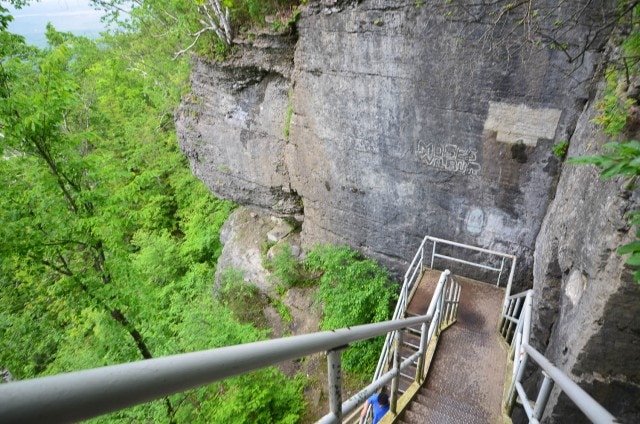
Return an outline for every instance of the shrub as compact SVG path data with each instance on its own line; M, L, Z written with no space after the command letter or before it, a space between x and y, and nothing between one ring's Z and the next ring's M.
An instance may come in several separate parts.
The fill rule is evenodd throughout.
M272 269L272 277L276 279L280 284L287 288L290 288L301 284L305 281L303 265L292 255L291 247L288 243L284 243L274 249L278 250L271 261L267 261L268 269Z
M552 149L555 156L562 160L565 158L568 151L569 144L568 141L560 141L552 146Z
M268 305L268 300L260 292L259 288L253 284L244 281L244 273L240 270L232 268L227 268L222 271L220 275L220 285L217 291L217 296L220 302L231 311L235 319L242 323L253 324L259 328L266 328L267 324L264 314L264 308Z
M309 253L305 261L306 270L313 273L321 273L319 280L318 300L323 304L323 314L321 326L323 330L328 330L382 321L390 318L392 305L397 298L397 287L393 284L387 271L379 266L374 260L362 258L359 253L344 246L338 247L327 245L318 245ZM343 353L343 363L345 370L361 373L373 372L383 341L381 337L357 343Z
M621 133L625 126L631 110L631 106L636 102L633 99L627 98L625 94L621 92L618 82L618 72L614 69L609 69L606 78L607 83L603 99L597 105L599 109L600 113L594 120L594 122L603 126L603 131L608 135L615 136Z

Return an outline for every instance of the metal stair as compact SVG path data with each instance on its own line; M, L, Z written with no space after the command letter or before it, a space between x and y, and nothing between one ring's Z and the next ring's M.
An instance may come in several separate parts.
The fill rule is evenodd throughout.
M433 390L428 390L423 387L416 396L402 418L399 422L409 424L436 424L453 423L476 424L483 424L489 422L490 417L485 409L445 395Z
M401 416L400 422L409 424L418 423L460 423L481 424L502 422L502 399L507 360L506 352L496 331L500 317L504 290L493 285L478 282L467 278L457 277L457 281L462 287L457 323L441 333L435 356L430 368L426 383L413 398L408 408ZM428 306L428 301L435 286L434 282L439 272L428 270L424 275L418 289L407 309L407 316L423 314ZM403 339L412 344L412 331L407 331ZM404 345L402 351L409 350L411 346Z
M612 424L618 421L566 374L530 345L533 290L511 295L516 257L429 236L425 236L406 274L392 320L316 333L262 341L103 367L0 385L0 416L5 423L44 422L76 422L279 363L326 351L328 376L329 410L317 423L355 422L359 419L361 406L367 398L385 386L391 385L391 408L379 424L397 423L505 423L511 420L502 415L503 384L506 383L504 410L509 414L518 398L530 422L540 423L553 387L559 388L594 423ZM341 352L351 344L387 334L372 383L342 402ZM434 260L453 262L453 266L472 267L497 274L496 286L464 278L452 268L440 273L434 270ZM543 380L534 399L521 384L524 372L533 363L543 370ZM499 263L478 261L478 255L492 255ZM414 330L421 327L421 349L415 350L419 342ZM426 265L428 242L431 246L431 265ZM507 381L507 358L514 374ZM508 271L505 289L497 288ZM468 254L453 256L456 249L464 249ZM420 372L416 373L415 360L420 364ZM508 353L502 347L509 343Z

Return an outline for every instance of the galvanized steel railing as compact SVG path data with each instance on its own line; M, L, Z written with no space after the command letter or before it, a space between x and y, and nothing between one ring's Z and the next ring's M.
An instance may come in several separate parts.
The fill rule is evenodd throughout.
M428 243L431 243L431 259L429 268L433 269L434 263L436 258L467 265L481 269L498 272L496 285L500 285L502 275L508 265L507 261L511 261L509 274L506 286L503 308L503 316L507 308L507 298L510 294L514 276L517 257L503 253L430 236L425 236L422 241L405 275L399 298L392 319L401 319L405 314L406 308L410 300L413 290L425 267L425 258L427 254ZM451 246L500 258L500 267L496 267L489 263L474 262L450 255L445 254L438 250L438 246ZM390 356L393 343L392 335L390 333L385 340L372 382L376 380L381 376L390 360Z
M512 350L513 349L515 340L514 335L514 329L517 333L522 328L523 320L519 320L526 297L531 291L530 290L514 295L512 295L507 298L506 308L502 315L502 319L500 323L499 332L508 344L509 342Z
M328 353L330 412L319 420L317 424L324 424L342 422L342 419L352 412L368 398L387 383L391 382L390 412L395 414L399 393L399 381L402 370L407 368L417 361L415 380L421 383L424 379L423 369L424 370L427 347L445 319L450 319L453 312L457 312L457 303L453 303L453 295L447 295L456 292L459 300L460 288L450 277L450 272L446 269L440 277L427 312L422 321L420 344L419 350L402 361L399 348L402 344L402 329L408 327L399 328L388 334L395 342L393 365L390 370L374 379L372 383L343 403L341 402L340 349L336 349ZM446 304L447 297L452 297Z
M427 241L433 242L432 259L441 258L476 266L483 265L437 253L435 244L442 243L503 256L502 266L496 270L502 274L505 258L512 260L503 309L500 332L511 345L510 353L514 362L513 376L504 407L510 412L518 395L531 422L537 423L544 411L553 384L558 385L593 422L600 423L616 423L614 417L560 370L529 345L533 291L529 291L513 296L509 294L515 268L515 257L430 237L425 237L407 273L393 319L386 322L253 343L129 363L0 385L0 416L3 423L44 422L66 422L86 419L272 365L288 360L298 359L321 351L327 351L330 401L330 412L321 419L320 423L339 422L382 386L391 381L391 410L395 412L398 396L398 383L401 370L418 361L415 381L421 384L424 379L425 359L428 344L441 329L456 319L460 288L447 271L442 273L426 315L402 320L412 291L424 267L425 247ZM388 356L394 340L397 347L402 345L402 334L400 330L418 324L422 325L419 351L401 361L400 349L395 349L392 369L385 373L380 372L371 384L343 403L341 388L341 352L351 343L387 334L387 342L382 356ZM543 369L544 380L533 407L521 384L527 362L530 357ZM382 358L378 366L383 370L388 360Z
M413 289L421 276L424 268L425 250L425 245L428 239L428 235L423 240L416 253L404 276L403 285L401 288L400 293L392 319L393 320L401 319L405 316L405 312ZM389 361L389 356L392 348L393 340L393 334L389 333L386 337L372 381L379 379L383 373L385 368Z
M431 268L433 268L434 260L438 258L458 263L489 271L497 272L498 276L496 282L496 286L500 286L502 276L508 265L505 261L510 261L509 273L505 289L505 293L502 312L501 327L508 308L509 298L511 295L512 286L516 267L516 256L507 254L478 247L463 244L433 237L428 236L424 238L429 240L433 243L431 259ZM500 258L500 266L497 267L489 263L478 263L436 252L438 244L452 246L493 256Z
M510 416L517 397L519 397L530 423L538 423L544 412L552 389L554 384L558 386L593 423L617 423L616 419L605 409L561 370L556 367L539 352L529 345L533 299L533 290L527 291L510 297L508 311L500 330L502 335L509 342L510 337L510 354L513 361L513 373L511 383L505 401L505 409ZM532 403L524 389L521 382L529 359L533 359L542 369L543 375L543 381L537 394L535 402Z
M393 353L393 361L391 370L380 376L376 377L368 388L361 392L363 396L359 401L362 402L391 379L392 383L390 397L390 412L397 415L397 404L400 396L399 389L399 381L402 370L409 367L417 361L416 371L414 381L420 385L426 377L425 370L428 366L426 359L427 348L435 341L434 336L438 335L440 331L455 322L457 316L461 287L452 277L449 270L445 270L441 275L427 311L427 316L433 316L427 331L426 323L422 324L419 349L412 355L402 361L401 354L401 347L403 343L403 332L396 329L391 338L394 342L390 349ZM393 374L393 379L384 377Z
M507 285L509 292L513 280L513 276L515 269L516 256L469 245L468 245L434 237L428 236L424 238L432 242L431 268L433 268L435 259L439 258L490 271L498 272L498 276L496 282L496 286L500 286L501 278L506 269L506 265L505 261L511 260L511 269L508 280ZM461 258L447 255L437 252L437 248L438 244L451 246L486 254L500 258L500 268L488 263L482 263L469 261Z
M396 387L401 370L414 361L423 362L427 341L434 330L434 322L439 323L443 315L451 315L451 311L444 308L445 283L449 274L448 270L442 276L427 315L311 334L258 342L129 363L0 385L0 415L2 423L47 422L66 422L86 419L172 394L289 360L301 358L325 350L328 356L330 407L331 412L321 419L322 423L341 422L343 416L352 411L378 389L390 381ZM394 368L342 404L341 397L341 353L350 343L378 336L422 323L421 350L401 363L396 356Z

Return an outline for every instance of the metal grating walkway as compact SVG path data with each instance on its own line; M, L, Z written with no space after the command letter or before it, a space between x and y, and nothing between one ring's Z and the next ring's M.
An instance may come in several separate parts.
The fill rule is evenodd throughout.
M453 276L462 286L462 290L457 322L442 333L436 351L425 385L414 399L400 422L411 424L418 423L454 423L485 424L503 423L501 404L507 362L506 353L499 339L497 331L504 293L503 289L466 278ZM427 271L409 305L407 314L425 314L440 272Z

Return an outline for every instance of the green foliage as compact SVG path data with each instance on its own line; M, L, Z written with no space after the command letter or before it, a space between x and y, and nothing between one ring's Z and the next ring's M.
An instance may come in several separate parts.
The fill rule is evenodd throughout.
M275 15L274 25L278 21L278 28L273 29L284 29L294 22L298 16L297 8L302 2L298 0L236 0L231 3L230 7L235 20L239 25L254 24L262 26L266 23L265 17L269 15Z
M302 399L302 391L304 387L304 378L298 377L292 381L278 371L272 368L268 368L230 380L224 387L225 391L218 402L211 402L204 422L228 422L252 424L257 423L274 423L293 424L298 423L304 409L304 403Z
M220 286L217 292L217 296L220 302L231 311L235 319L242 323L253 324L259 328L266 328L266 320L264 314L264 309L268 303L267 299L261 294L257 286L244 281L244 273L240 270L232 268L226 268L220 274Z
M275 244L276 243L268 240L263 240L260 247L260 251L263 262L263 266L267 269L272 270L270 262L266 260L266 256L268 252Z
M189 60L173 60L173 52L182 42L179 28L174 27L169 13L159 19L150 9L136 8L124 32L94 41L47 29L49 48L41 50L24 45L24 39L8 33L0 20L0 50L3 59L0 69L0 191L0 304L0 340L0 363L21 379L215 347L264 339L268 332L238 321L233 311L214 299L210 290L220 249L219 229L235 205L214 198L200 181L192 176L177 144L172 114L188 86ZM265 370L256 382L246 377L242 387L233 387L234 380L171 396L167 402L159 400L98 418L95 422L210 422L214 413L218 422L251 421L253 416L270 421L294 422L302 406L299 384L273 370ZM189 2L155 2L152 6L169 11L192 10ZM163 37L152 37L164 28Z
M626 19L630 22L628 33L622 42L622 49L625 65L631 68L629 72L633 74L637 74L638 68L638 64L640 61L640 28L637 23L640 16L640 9L639 5L636 5L630 14L630 18Z
M302 265L292 254L291 246L287 243L279 244L275 249L277 250L272 260L268 261L269 267L272 271L272 275L278 283L287 288L290 288L301 284L304 282L305 278L304 270Z
M285 140L289 140L291 122L293 114L293 102L292 104L293 91L291 88L288 93L289 103L287 107L286 113L285 116L285 123L283 133Z
M611 152L599 155L570 158L569 163L577 164L581 165L586 164L592 164L601 168L601 179L607 179L617 176L623 176L629 178L627 189L633 189L635 186L635 180L640 174L640 142L634 140L621 143L613 142L605 144L603 147ZM636 226L636 237L639 239L623 246L618 249L618 254L622 255L626 254L630 254L626 261L627 264L633 266L640 266L640 211L634 211L627 216L631 224ZM635 271L634 276L636 282L640 283L640 271Z
M621 133L625 126L631 109L631 106L635 104L635 100L626 97L621 90L618 79L618 72L613 69L609 69L606 78L607 83L603 99L597 104L600 114L594 120L595 123L602 125L605 133L611 136L615 136Z
M345 246L317 245L301 264L292 254L290 245L285 243L277 247L278 251L272 260L266 263L277 281L276 291L280 296L284 296L288 288L310 283L313 279L318 281L317 301L324 307L321 326L323 330L328 330L381 321L388 319L394 302L397 298L397 288L391 281L387 271L379 267L375 261L362 258L359 253ZM343 363L345 370L357 373L371 372L377 361L383 340L380 338L357 343L343 354ZM290 313L282 301L275 298L270 300L285 322L290 322L291 318Z
M640 142L634 140L622 143L614 142L606 143L603 148L612 152L599 155L570 158L568 163L579 164L593 164L602 169L601 178L606 179L619 175L630 177L634 177L640 174Z
M293 317L290 310L284 302L281 297L274 297L270 299L271 305L275 308L278 314L284 323L289 323L293 322Z
M565 158L568 151L569 146L569 142L565 140L557 143L552 146L552 149L555 156L562 160Z
M319 282L318 299L323 305L322 329L328 330L381 321L389 319L393 303L397 298L397 288L391 281L387 271L379 267L375 261L362 258L359 253L344 246L340 247L318 245L310 252L305 261L306 269L312 273L320 273ZM383 341L380 337L355 344L343 354L343 364L346 370L361 373L371 372L375 366Z
M281 12L277 14L275 19L272 25L272 30L278 32L282 32L291 31L298 19L300 15L300 11L295 3L290 6L290 9L285 12Z

